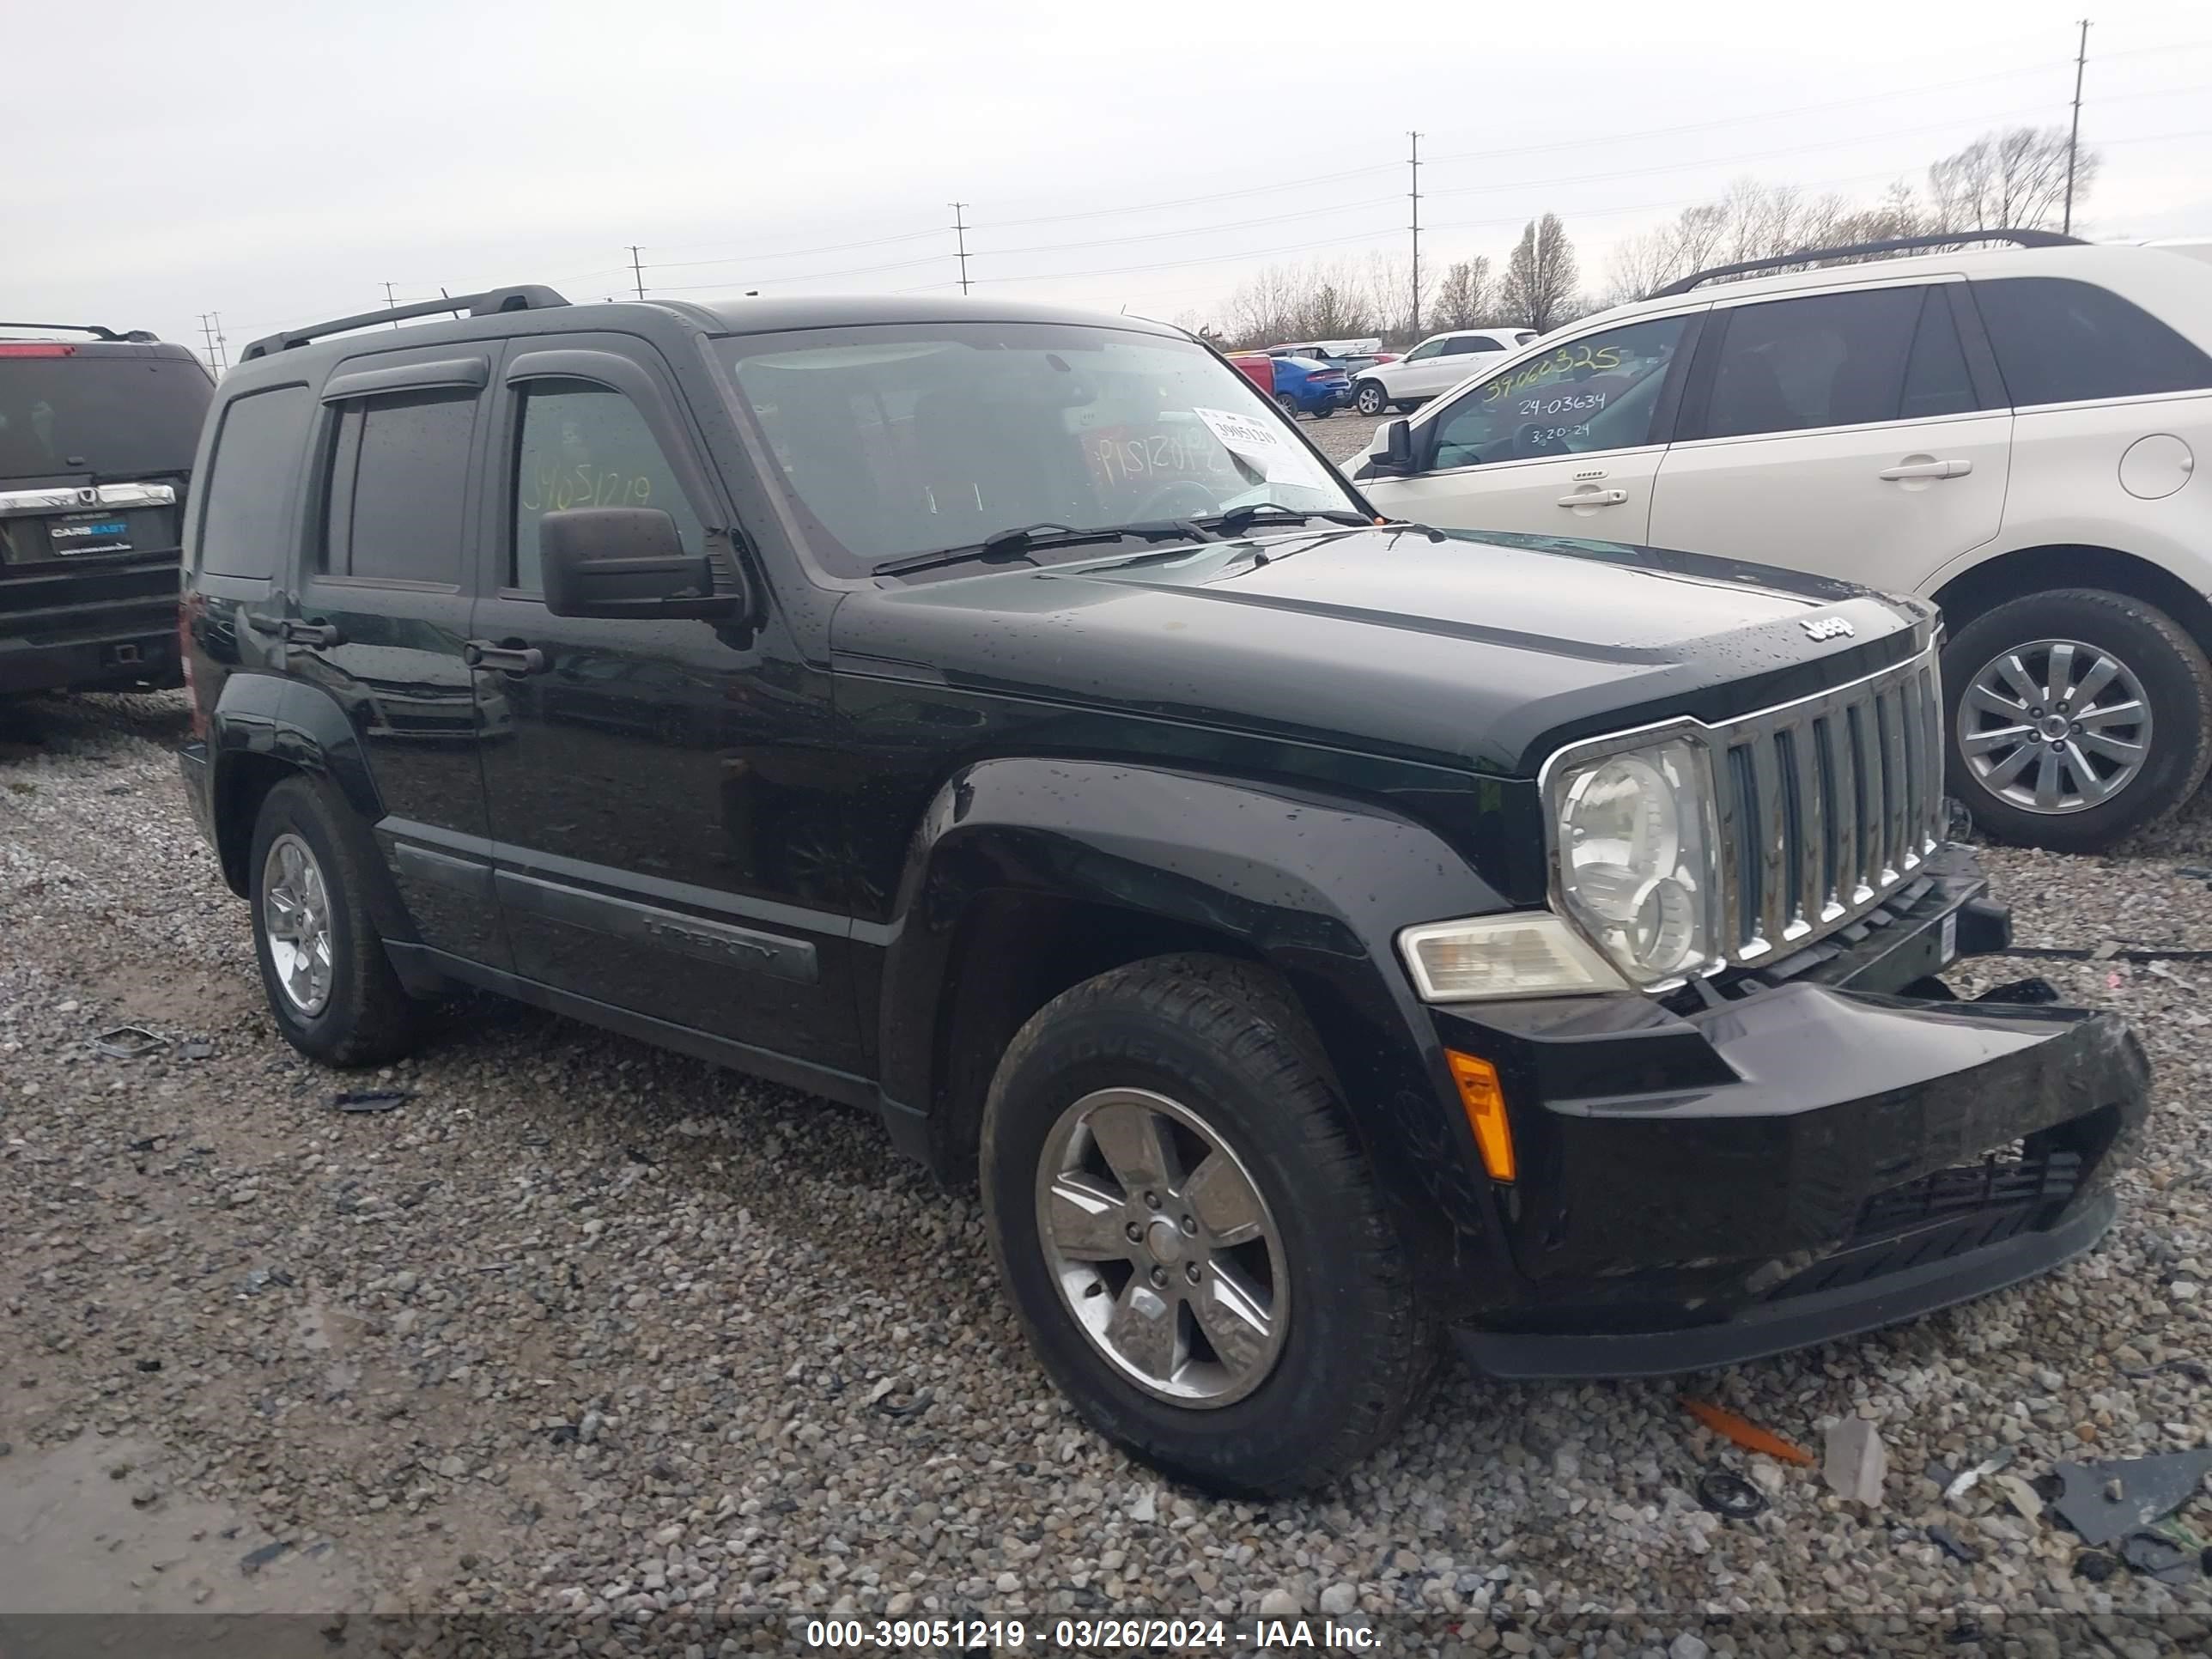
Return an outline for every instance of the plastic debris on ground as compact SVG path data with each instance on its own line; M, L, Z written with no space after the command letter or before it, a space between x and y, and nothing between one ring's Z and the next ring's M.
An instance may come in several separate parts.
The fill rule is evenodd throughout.
M1696 1489L1703 1508L1729 1519L1749 1519L1767 1509L1767 1499L1748 1481L1729 1470L1715 1468L1702 1473Z
M2033 1522L2040 1520L2045 1506L2044 1502L2028 1481L2017 1475L2001 1473L1990 1478L1990 1486L2003 1498L2022 1518Z
M1829 1487L1845 1499L1871 1507L1881 1504L1887 1470L1887 1451L1874 1423L1863 1418L1854 1416L1843 1419L1826 1432L1822 1474Z
M1941 1525L1931 1525L1925 1530L1929 1540L1954 1559L1968 1564L1978 1562L1981 1554L1964 1543L1948 1528Z
M362 1114L388 1111L397 1108L412 1097L412 1091L404 1090L341 1091L332 1097L332 1105L343 1112Z
M169 1047L169 1040L145 1028L125 1024L100 1033L93 1040L94 1051L105 1057L120 1060L137 1060L161 1051Z
M2147 1528L2200 1494L2206 1473L2212 1472L2212 1449L2094 1464L2061 1462L2053 1470L2062 1486L2051 1505L2057 1517L2090 1545L2101 1546Z
M1738 1414L1717 1405L1684 1396L1679 1400L1683 1407L1715 1432L1740 1447L1800 1466L1811 1466L1816 1462L1810 1452L1763 1429Z
M2014 1448L2006 1448L1982 1462L1958 1474L1943 1487L1943 1497L1947 1502L1955 1503L1984 1477L1995 1474L2008 1466L2015 1455Z

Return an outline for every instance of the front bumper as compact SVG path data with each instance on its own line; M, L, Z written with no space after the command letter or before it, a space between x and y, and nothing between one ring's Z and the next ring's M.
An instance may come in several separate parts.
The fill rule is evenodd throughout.
M2004 924L1970 857L1953 848L1930 860L1930 879L1875 926L1778 985L1752 975L1669 1008L1644 997L1563 999L1437 1012L1444 1044L1492 1060L1505 1083L1520 1179L1496 1190L1498 1226L1513 1268L1455 1333L1467 1358L1485 1374L1519 1378L1666 1374L1753 1358L1907 1319L2038 1273L2088 1248L2113 1217L2110 1181L2148 1110L2148 1068L2134 1036L2116 1016L2076 1009L1934 1000L1947 933L1968 952L2002 944Z

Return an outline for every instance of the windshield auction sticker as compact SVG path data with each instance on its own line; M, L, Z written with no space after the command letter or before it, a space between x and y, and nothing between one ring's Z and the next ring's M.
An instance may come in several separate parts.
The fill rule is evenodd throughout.
M1313 485L1319 482L1310 459L1285 441L1285 436L1261 418L1217 409L1198 407L1191 411L1232 453L1261 466L1266 480Z

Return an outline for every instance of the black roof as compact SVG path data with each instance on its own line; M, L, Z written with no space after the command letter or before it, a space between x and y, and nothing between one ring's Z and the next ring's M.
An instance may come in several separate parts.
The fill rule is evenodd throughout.
M267 361L333 337L401 322L437 318L416 336L428 343L515 331L512 319L520 313L534 319L523 331L621 326L642 310L672 318L709 337L886 324L985 322L1028 322L1116 328L1182 338L1184 331L1147 319L1012 300L946 296L860 295L737 299L708 302L656 299L574 304L549 287L520 285L375 312L363 313L285 330L252 342L241 355L241 364Z

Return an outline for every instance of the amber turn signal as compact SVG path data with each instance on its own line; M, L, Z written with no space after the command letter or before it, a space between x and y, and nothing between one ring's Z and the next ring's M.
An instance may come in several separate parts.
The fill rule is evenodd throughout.
M1510 1182L1516 1178L1515 1158L1502 1089L1494 1065L1481 1059L1447 1049L1448 1062L1488 1173L1495 1180Z

